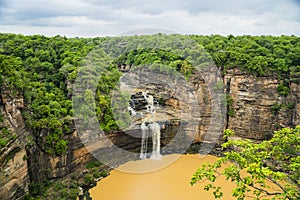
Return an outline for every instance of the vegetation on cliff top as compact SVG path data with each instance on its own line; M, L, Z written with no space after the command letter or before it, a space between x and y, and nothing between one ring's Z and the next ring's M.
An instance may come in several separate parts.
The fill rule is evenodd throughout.
M108 37L102 38L68 38L60 36L48 37L39 35L29 36L10 34L0 34L0 89L9 89L13 95L23 95L25 103L23 112L28 130L33 134L34 142L45 152L53 156L64 154L69 146L65 136L73 131L73 126L72 87L79 69L88 54L94 49L105 42L110 45L111 52L117 52L120 46L113 44L119 40ZM174 39L182 37L188 38L202 45L207 52L206 56L210 56L223 74L228 70L235 68L255 76L272 76L282 81L277 91L284 96L289 93L289 86L291 82L300 82L300 38L296 36L222 36L218 35L204 36L193 35L189 36L179 36L173 35ZM108 68L107 73L103 75L99 81L96 94L90 96L96 100L96 111L101 128L106 131L119 128L114 120L110 104L111 91L117 83L121 74L118 69L123 65L140 65L152 63L167 65L179 71L188 77L193 73L194 66L182 57L172 53L167 49L155 49L141 47L137 44L133 44L136 48L118 56L116 60L111 60L111 64ZM149 44L161 35L152 36L135 36ZM1 137L0 149L6 142ZM191 48L187 54L192 55L196 53ZM126 37L129 43L132 37Z
M10 34L0 34L0 82L3 87L13 88L11 92L24 94L26 106L25 113L27 127L33 131L42 148L49 154L62 154L67 149L67 142L63 139L65 134L71 131L69 128L72 123L70 119L73 113L71 100L72 86L79 68L87 54L93 49L104 42L110 44L111 52L115 52L121 47L112 44L118 40L110 42L111 38L69 38L57 36L51 38L39 35L29 36ZM300 38L295 36L234 36L230 35L226 37L218 35L206 36L191 35L193 36L185 36L203 45L219 69L225 73L229 69L236 68L258 76L274 76L283 81L278 87L278 92L283 95L288 95L290 81L299 82L300 70ZM188 76L193 72L193 66L181 57L163 49L156 50L141 47L137 44L132 44L137 46L137 50L131 50L112 61L112 68L107 72L112 73L101 79L98 89L98 96L95 98L98 102L97 106L98 116L101 126L105 130L118 129L113 117L109 104L110 91L116 83L120 75L114 76L118 71L121 65L141 65L151 63L159 63L171 66ZM156 36L140 36L147 45L156 40ZM127 37L127 42L133 37ZM103 88L109 89L104 92Z

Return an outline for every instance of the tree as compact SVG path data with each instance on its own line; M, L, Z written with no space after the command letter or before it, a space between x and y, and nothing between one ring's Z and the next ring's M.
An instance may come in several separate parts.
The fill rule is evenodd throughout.
M276 131L271 139L259 143L255 143L249 140L232 140L230 139L222 145L227 150L224 155L224 157L219 158L214 164L205 164L194 173L191 180L191 185L198 183L208 181L209 183L205 186L204 190L213 190L214 198L221 198L223 194L220 187L217 187L214 183L219 176L225 176L227 181L228 180L235 182L236 186L232 192L232 196L239 200L243 200L246 196L250 196L254 199L262 199L263 197L270 196L274 199L286 199L293 200L300 199L300 125L295 128L284 128L280 131ZM234 133L230 130L226 130L224 134L226 138ZM279 189L275 191L270 189L269 184L272 184ZM221 166L226 163L231 163L222 170L221 171Z
M247 65L248 63L248 68L251 72L252 71L258 72L259 75L264 75L265 73L266 68L267 70L268 64L267 59L265 57L261 56L256 56L253 58L248 60Z

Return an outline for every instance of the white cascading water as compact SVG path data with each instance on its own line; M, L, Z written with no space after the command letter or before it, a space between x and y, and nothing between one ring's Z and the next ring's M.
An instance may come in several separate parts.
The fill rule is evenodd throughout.
M147 110L145 111L152 113L155 111L154 106L154 99L152 95L148 95L146 92L142 92L143 95L145 100L146 100L148 105L147 106Z
M148 119L144 119L145 121L141 124L142 138L141 147L140 158L142 159L146 159L147 157L147 152L148 140L151 135L152 141L152 145L153 143L152 150L150 157L152 159L159 159L161 158L160 149L160 136L161 134L160 129L161 129L159 124L153 120L152 121L150 116L150 120ZM147 103L145 112L146 111L148 114L148 116L154 114L158 105L158 103L155 99L155 102L154 99L153 95L150 95L146 92L142 92L142 95L144 99ZM128 112L129 110L131 116L143 116L143 111L141 112L137 111L134 109L135 105L133 100L130 105L128 107Z
M158 123L154 122L148 125L150 131L152 135L152 140L153 144L151 156L150 158L153 159L157 159L157 160L161 158L160 149L160 127Z
M137 113L132 107L128 106L128 110L129 110L131 116L136 116L137 114Z
M142 159L146 159L147 157L147 152L148 136L151 135L152 137L152 152L150 157L151 159L155 159L157 160L161 158L160 149L160 127L158 123L154 122L149 122L151 123L145 122L143 122L141 126L142 132L142 141L140 157ZM148 123L148 125L145 124Z
M140 158L142 159L146 159L147 157L147 147L148 143L149 129L145 123L144 121L141 125L142 133L142 140L141 149Z

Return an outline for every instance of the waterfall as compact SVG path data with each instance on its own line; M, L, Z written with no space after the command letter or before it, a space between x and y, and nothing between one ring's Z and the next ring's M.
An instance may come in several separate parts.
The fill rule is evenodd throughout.
M130 106L128 106L128 109L131 116L136 116L137 114L137 112Z
M147 102L146 111L152 113L155 111L154 106L154 97L152 95L148 95L147 92L142 92L142 94L144 97L144 98L146 101Z
M144 121L141 125L142 133L142 140L141 149L140 158L142 159L146 159L147 155L147 147L148 143L149 129L145 123Z
M154 122L152 124L151 122L148 126L152 134L152 140L153 144L151 156L150 158L153 159L159 159L161 158L160 149L160 127L158 123Z
M155 113L157 108L159 107L159 105L158 101L153 95L149 94L146 92L142 91L131 95L131 99L129 100L129 104L128 108L127 108L131 116L141 116L146 113Z
M161 129L159 124L154 121L156 110L159 106L158 100L152 95L145 91L141 91L131 95L131 99L129 101L129 105L127 108L131 116L137 119L141 119L142 122L141 127L142 137L141 146L140 159L146 159L148 154L147 152L148 142L150 135L152 139L152 151L150 155L150 159L160 159L161 156L160 151L160 135L161 135L160 131Z
M152 152L150 158L153 159L157 159L157 160L161 158L160 149L160 127L158 123L154 122L149 122L151 123L145 122L144 121L141 125L142 133L142 140L140 158L142 159L146 159L147 157L147 152L148 136L151 135L152 137Z

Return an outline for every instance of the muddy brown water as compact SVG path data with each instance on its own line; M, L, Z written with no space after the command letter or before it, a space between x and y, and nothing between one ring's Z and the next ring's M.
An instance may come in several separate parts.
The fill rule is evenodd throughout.
M109 176L99 181L95 187L90 190L90 194L93 200L203 200L213 200L214 198L211 191L204 191L203 188L204 184L197 184L192 187L189 183L192 175L204 162L213 163L218 158L210 155L202 157L198 155L182 155L174 163L167 165L169 161L179 156L177 155L169 155L167 156L163 156L161 160L149 160L151 159L128 162L111 172ZM231 196L231 192L235 185L233 182L226 181L224 177L220 177L216 182L217 185L221 186L224 193L222 199L227 200L235 199ZM156 171L145 173L138 173L140 172L150 171L153 169L157 169ZM128 173L125 171L136 171L137 173Z

